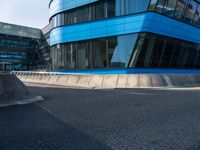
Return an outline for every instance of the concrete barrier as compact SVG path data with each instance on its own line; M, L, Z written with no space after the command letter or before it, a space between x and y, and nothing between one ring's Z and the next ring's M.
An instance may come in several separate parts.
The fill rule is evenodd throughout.
M67 84L68 85L72 86L76 86L78 84L79 76L80 75L68 75Z
M102 80L102 85L100 86L104 87L115 88L117 85L118 75L104 75L103 82Z
M118 80L116 86L116 88L123 88L127 86L128 75L118 75Z
M57 81L57 84L62 85L67 85L68 76L66 75L62 75L61 77L60 75Z
M107 88L142 88L163 87L200 87L200 74L123 74L117 75L119 74L113 75L75 75L71 74L45 73L29 72L31 73L18 72L13 73L20 79L23 81L32 82L36 82L52 84L61 85L72 86L89 87L93 88L95 87L100 88L98 87Z
M152 80L152 87L166 87L167 85L167 84L164 79L162 75L150 75Z
M138 88L139 87L140 75L128 75L127 82L127 83L126 87L129 88Z
M87 75L81 75L79 76L78 85L87 85L88 86L90 82L92 77Z
M51 76L46 74L43 74L43 76L41 80L41 82L48 83L50 79Z
M90 82L89 85L89 86L96 87L101 87L102 86L102 82L103 82L104 75L91 75L91 77L92 77Z
M50 76L48 83L49 81L49 84L56 84L59 78L59 76L57 75L54 75Z
M149 87L153 87L152 83L152 79L151 75L147 75L141 74L142 75L138 75L140 76L139 79L139 87L146 87L144 88Z

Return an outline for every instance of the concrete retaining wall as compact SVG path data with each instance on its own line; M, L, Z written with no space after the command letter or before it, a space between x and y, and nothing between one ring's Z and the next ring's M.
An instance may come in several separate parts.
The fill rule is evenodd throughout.
M49 84L61 85L72 86L98 88L142 88L163 87L200 87L200 74L138 74L122 75L124 74L116 75L62 75L46 74L42 74L34 73L30 75L26 74L21 75L19 72L19 74L15 73L20 80L28 82L44 83Z

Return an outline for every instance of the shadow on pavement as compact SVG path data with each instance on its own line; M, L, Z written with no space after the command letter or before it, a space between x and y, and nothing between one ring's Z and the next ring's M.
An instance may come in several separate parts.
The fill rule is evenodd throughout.
M44 110L36 104L30 104L28 105L18 106L14 106L10 107L0 108L0 149L3 150L35 150L111 150L111 149L99 141L95 139L84 134L76 129L71 127L55 117L50 114Z

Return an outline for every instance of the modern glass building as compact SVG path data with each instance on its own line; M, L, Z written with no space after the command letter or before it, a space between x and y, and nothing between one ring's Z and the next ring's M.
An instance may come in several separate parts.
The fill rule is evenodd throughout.
M37 67L42 65L46 65L50 64L49 51L48 52L49 46L46 41L47 38L43 36L46 33L48 33L44 28L42 33L40 29L38 29L27 27L12 24L4 23L0 22L0 71L22 70L26 70L33 69L33 67Z
M162 68L185 69L200 69L200 2L193 0L52 0L49 5L50 9L50 22L52 26L50 34L51 57L53 69L91 69L114 68Z

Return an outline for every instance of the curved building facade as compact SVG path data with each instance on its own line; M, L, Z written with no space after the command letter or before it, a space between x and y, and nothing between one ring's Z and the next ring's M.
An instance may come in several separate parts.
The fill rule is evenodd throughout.
M52 66L55 70L64 69L93 69L116 68L162 68L185 69L200 69L200 2L193 0L52 0L49 5L51 14L50 21L52 28L50 34L50 39Z

